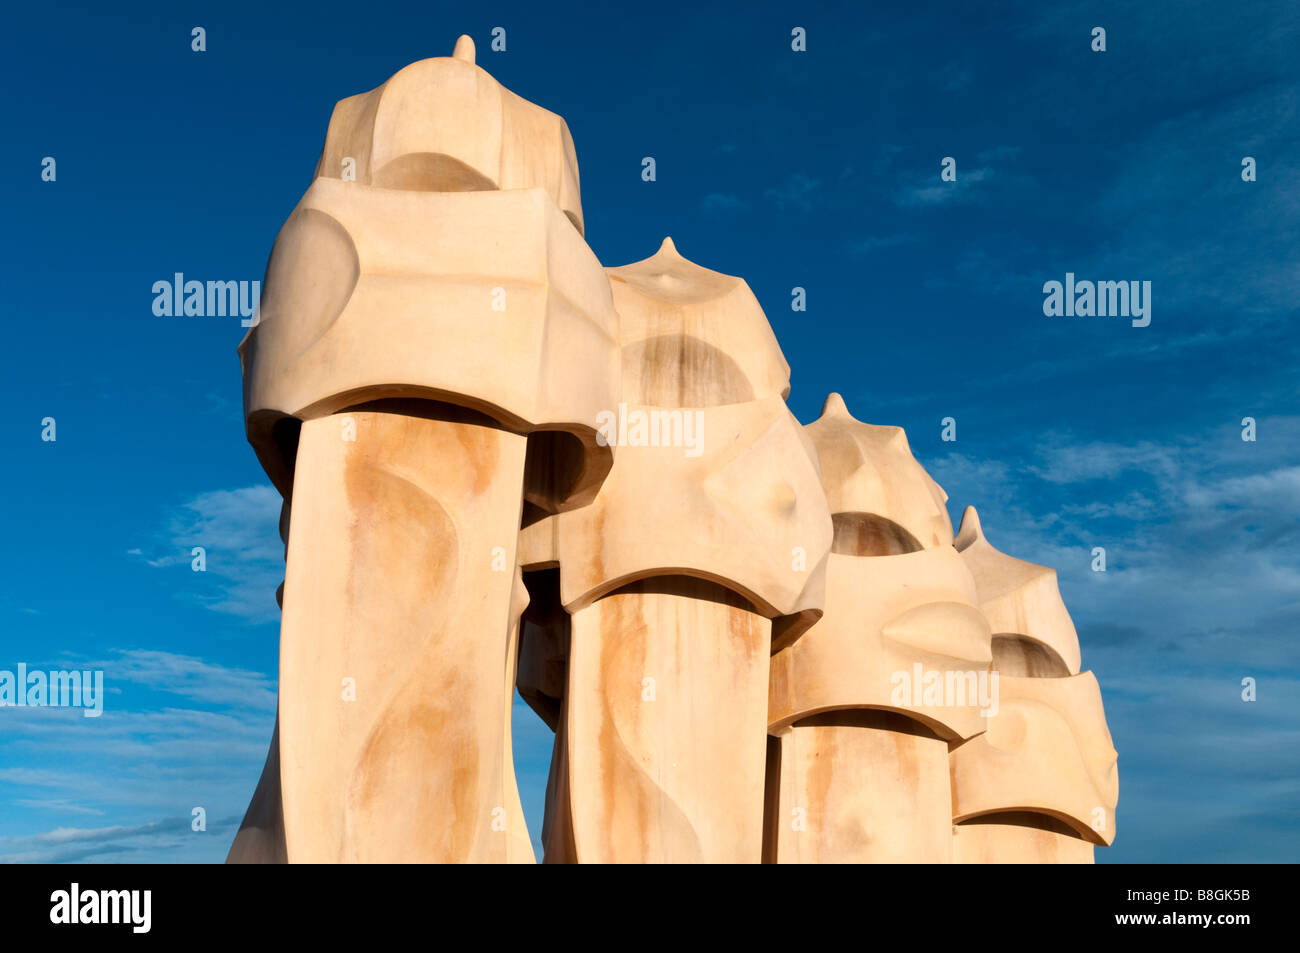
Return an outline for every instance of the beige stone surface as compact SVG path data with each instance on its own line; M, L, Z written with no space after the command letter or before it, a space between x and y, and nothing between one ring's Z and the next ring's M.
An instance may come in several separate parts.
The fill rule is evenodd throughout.
M655 255L635 263L607 269L613 300L621 319L623 399L639 404L664 407L708 407L749 402L770 396L788 396L791 372L762 309L745 280L708 269L682 257L671 238L665 238Z
M226 863L287 863L288 858L284 832L283 806L280 781L279 728L277 719L267 759L250 804L226 858Z
M1054 818L1091 843L1110 844L1115 836L1115 809L1118 798L1117 756L1105 720L1098 682L1090 671L1075 676L1048 678L1001 676L999 710L990 720L987 732L953 749L951 756L954 822L958 823L984 815L1006 812L1030 812Z
M533 859L514 784L509 722L515 660L513 638L522 590L516 585L515 544L520 511L525 438L496 428L395 412L352 411L306 422L299 445L281 635L280 748L287 854L293 862L512 861ZM355 425L356 440L343 439L349 420Z
M789 389L789 369L762 311L745 281L689 263L668 238L651 259L607 270L618 317L622 358L621 397L608 406L600 439L617 447L617 462L589 506L571 509L547 525L525 527L523 566L561 564L562 601L570 611L622 585L655 575L682 574L716 582L750 599L766 616L803 616L796 625L803 629L820 614L825 556L830 540L828 517L812 446L783 400Z
M954 543L951 524L945 505L947 496L913 457L904 431L900 427L872 425L853 418L840 394L829 394L820 417L806 428L817 449L828 506L837 519L837 536L845 536L839 547L860 556L884 556L946 546Z
M1080 650L1076 630L1062 602L1054 570L999 553L985 538L977 510L967 506L956 544L977 581L981 606L994 630L993 657L1000 674L999 708L983 734L953 749L951 756L954 806L955 858L960 862L1091 863L1094 845L1113 842L1118 791L1117 755L1106 723L1099 686L1092 672L1080 672Z
M567 125L561 117L510 92L478 65L472 39L462 36L452 57L429 58L406 66L377 89L341 100L333 111L316 177L343 178L346 158L354 159L355 182L396 190L418 192L457 192L541 189L582 234L583 224L576 153Z
M590 448L597 479L609 466L610 450L594 446L596 414L616 404L619 379L617 321L607 279L595 256L543 190L455 193L398 191L321 178L312 185L280 233L268 264L259 322L241 344L249 438L277 485L286 490L291 464L274 440L274 428L283 418L312 419L367 400L402 397L444 401L477 410L522 433L535 429L568 429Z
M763 724L771 623L731 594L700 580L649 580L604 597L574 613L564 736L567 764L566 802L554 808L567 815L575 862L757 863L761 860L766 730Z
M976 582L980 606L987 618L996 638L1025 640L1030 643L1027 654L1054 656L1069 674L1079 674L1081 656L1077 633L1060 594L1055 570L1006 555L993 547L985 538L975 506L967 506L955 544Z
M451 56L422 60L334 108L314 178L274 242L257 322L240 346L247 437L283 500L279 711L263 771L228 857L229 862L534 862L512 759L514 690L555 733L541 834L546 863L1085 863L1114 836L1117 765L1095 677L1082 669L1078 639L1051 569L1001 554L986 540L972 507L954 539L945 493L914 457L902 429L859 422L833 393L818 420L802 428L786 405L792 375L772 328L747 282L686 260L669 238L646 260L605 268L585 240L576 151L564 119L506 89L476 63L473 40L461 36Z
M776 863L949 863L952 856L952 843L947 742L914 719L884 710L847 709L830 711L804 719L771 739L769 770L776 780L765 860Z
M594 419L620 392L617 320L605 271L583 240L576 157L564 120L508 92L474 63L473 42L462 36L452 57L416 62L373 91L338 103L314 181L280 233L268 266L258 322L240 346L248 436L269 475L298 514L289 543L281 643L281 716L264 773L231 860L531 860L510 751L510 700L516 674L519 614L528 600L514 555L523 506L554 512L589 501L610 465L614 449L596 444ZM340 699L340 679L355 679L356 701Z
M523 528L520 561L526 570L559 566L559 600L571 618L565 687L547 809L546 860L568 862L760 862L762 845L766 698L773 634L792 640L819 615L831 528L810 444L784 403L790 372L765 316L745 281L689 263L667 239L654 257L607 271L619 319L623 387L617 413L602 435L618 447L612 469L591 503ZM520 678L520 692L545 718L556 708L542 668L531 666ZM564 637L550 628L524 656L546 656L553 671Z
M816 449L835 530L827 574L825 615L805 635L773 656L769 698L769 730L777 737L768 768L780 777L771 784L768 859L777 862L949 862L953 854L947 744L984 732L993 683L990 629L978 607L975 581L954 547L942 491L913 458L902 430L865 424L852 417L840 395L831 394L819 419L806 427Z
M828 560L826 614L806 635L773 657L770 690L769 725L775 730L822 711L856 708L882 708L904 712L948 739L966 738L985 729L987 720L979 715L978 677L973 691L969 674L989 671L992 658L988 626L974 604L974 590L963 564L951 547L900 555L869 558L832 553ZM964 695L927 704L925 676L933 672ZM916 665L921 665L921 679L916 679Z
M559 515L555 529L564 603L571 611L618 587L652 575L679 574L715 581L746 596L768 617L819 611L825 558L831 533L815 465L798 424L778 395L755 401L707 408L658 408L628 404L628 414L678 411L693 418L700 438L700 455L691 457L683 446L618 446L615 465L591 504Z
M1025 812L1006 812L984 815L955 826L953 830L953 862L963 864L1090 864L1094 862L1094 843L1065 824L1041 813Z

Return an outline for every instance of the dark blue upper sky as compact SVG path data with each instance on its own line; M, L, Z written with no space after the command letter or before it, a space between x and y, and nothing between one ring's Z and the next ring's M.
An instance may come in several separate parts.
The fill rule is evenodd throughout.
M684 257L749 281L793 366L792 410L806 423L834 389L861 420L905 426L914 453L948 492L954 520L973 502L996 547L1057 568L1120 753L1119 838L1099 861L1296 860L1300 855L1300 452L1297 214L1300 209L1300 6L1289 2L1010 3L800 4L795 3L590 5L591 12L557 3L321 3L295 11L264 3L42 4L5 8L0 60L10 94L0 166L9 360L0 412L6 450L0 488L9 504L0 559L0 666L103 667L111 693L101 720L62 710L0 710L0 859L221 860L259 774L273 723L277 658L278 500L242 436L237 318L155 317L151 285L179 271L199 280L260 280L276 233L310 182L334 102L377 86L410 61L448 54L460 32L476 38L479 63L511 90L566 117L578 150L588 242L607 266L645 258L670 234ZM1043 315L1044 281L1078 279L1151 281L1152 321ZM520 707L516 739L525 804L536 837L550 732ZM208 572L190 572L192 545L207 547ZM190 832L192 807L206 808L208 832ZM957 182L939 181L943 156L956 159ZM1090 571L1094 546L1107 548L1107 572ZM807 312L790 310L792 287L807 289ZM191 51L192 27L206 28L207 52ZM807 29L807 52L790 50L793 27ZM940 441L942 418L956 418L957 441ZM1240 700L1244 677L1257 679L1258 701ZM644 156L656 158L657 182L641 181ZM1258 440L1241 440L1242 418L1256 418ZM57 441L40 440L44 417L56 418ZM495 26L506 29L507 51L490 51ZM1257 182L1242 181L1244 156L1256 158ZM1105 53L1090 49L1095 26L1107 30ZM56 159L57 180L41 181L44 156Z

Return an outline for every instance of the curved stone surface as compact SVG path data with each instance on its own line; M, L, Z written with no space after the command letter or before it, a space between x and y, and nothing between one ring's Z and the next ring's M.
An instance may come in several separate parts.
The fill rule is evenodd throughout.
M357 183L398 190L439 192L540 189L546 193L582 235L583 224L576 153L566 122L559 116L508 91L476 63L473 40L462 35L452 57L430 58L408 65L375 90L341 100L333 111L315 176L342 179L351 174Z
M970 507L954 540L945 493L914 457L902 429L856 421L838 393L828 396L819 419L803 428L787 408L791 369L749 284L686 260L669 238L646 260L606 269L585 242L575 149L564 120L508 91L475 63L474 42L461 36L452 56L422 60L334 108L314 180L282 229L270 256L258 319L240 347L247 436L281 495L285 546L278 717L262 776L228 858L231 862L532 862L534 858L514 772L511 717L514 688L555 732L542 835L546 862L1078 863L1114 838L1117 765L1095 678L1087 671L1053 571L994 550Z
M1079 674L1081 657L1077 632L1061 597L1055 570L1006 555L993 547L985 538L977 511L973 506L967 506L955 544L976 581L980 603L995 636L1012 636L1031 640L1046 647L1059 658L1069 674Z
M955 748L951 755L954 823L984 815L1009 812L1029 812L1055 818L1092 843L1110 845L1115 835L1115 809L1118 799L1117 755L1106 724L1099 685L1091 671L1065 678L1021 678L1008 675L1000 678L999 708L987 732Z
M562 429L573 432L590 452L588 486L608 470L612 450L595 444L597 413L617 404L619 381L618 323L607 281L598 260L544 192L537 190L461 193L396 191L323 178L314 183L280 233L268 267L260 321L241 344L248 435L270 476L286 491L293 463L275 438L275 426L284 419L310 420L369 400L398 397L437 400L477 410L513 430Z

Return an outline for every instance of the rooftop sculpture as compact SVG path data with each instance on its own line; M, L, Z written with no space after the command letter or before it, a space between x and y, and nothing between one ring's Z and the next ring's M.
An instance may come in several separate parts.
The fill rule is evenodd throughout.
M683 259L669 239L647 260L606 269L584 241L576 152L564 120L506 90L476 63L472 40L461 36L452 57L423 60L335 108L314 180L281 231L268 262L260 320L240 346L248 440L284 500L280 528L285 547L278 718L265 768L228 859L232 862L535 862L511 760L511 703L515 689L556 733L541 837L547 862L1089 862L1095 845L1112 841L1118 776L1095 677L1080 670L1080 647L1051 570L1002 555L987 542L972 508L954 541L944 493L913 457L902 429L860 423L834 393L817 421L803 428L786 407L791 369L749 285Z

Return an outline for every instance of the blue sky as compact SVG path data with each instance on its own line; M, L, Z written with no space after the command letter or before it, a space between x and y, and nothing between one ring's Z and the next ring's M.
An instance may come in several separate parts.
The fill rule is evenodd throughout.
M154 317L151 286L178 271L202 280L260 280L274 236L310 182L334 101L376 87L409 61L448 54L462 31L478 41L479 62L511 90L566 117L578 149L588 241L606 266L643 259L669 234L685 257L750 282L793 368L792 411L807 423L834 389L861 420L905 426L914 453L948 492L954 523L971 502L1000 550L1056 567L1121 758L1117 841L1099 862L1300 860L1300 335L1295 326L1300 286L1300 7L1292 3L910 3L902 11L858 4L628 5L590 15L554 3L322 3L298 15L265 3L8 5L0 35L0 65L11 93L0 165L9 354L0 418L6 438L0 490L9 504L0 559L0 667L104 668L108 693L102 719L58 709L0 710L0 860L220 861L260 773L274 719L278 630L274 591L282 576L277 499L242 435L237 318ZM1042 284L1065 277L1153 282L1152 321L1044 317ZM515 740L525 808L536 838L551 733L520 704ZM207 573L189 570L192 545L207 547ZM1092 547L1107 548L1107 573L1090 571ZM956 158L958 181L940 183L942 157ZM207 29L207 52L190 51L191 27ZM206 808L208 831L190 832L192 807ZM1241 701L1241 679L1257 678L1258 701ZM488 49L494 26L506 28L507 52ZM807 289L807 312L790 310L792 287ZM641 181L642 157L657 159L657 182ZM794 26L807 29L807 52L790 51ZM1258 181L1242 182L1242 157L1257 159ZM942 417L957 419L957 441L940 440ZM1094 26L1107 29L1106 52L1089 49ZM57 180L41 181L42 157L56 158ZM56 418L57 441L41 441L42 418ZM1245 416L1257 419L1257 441L1240 439Z

